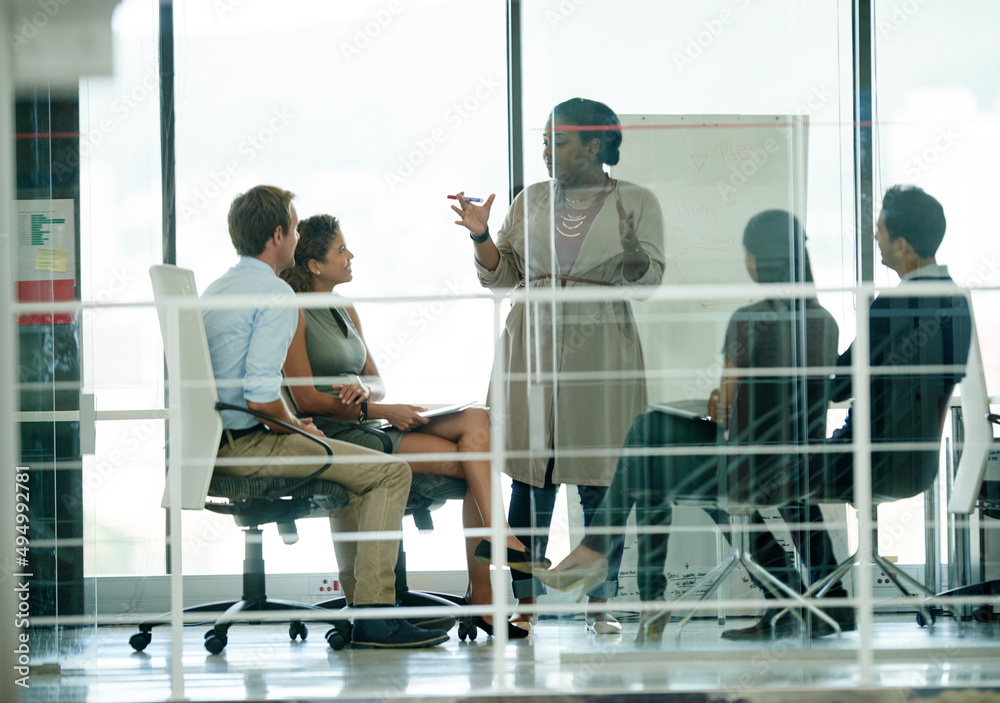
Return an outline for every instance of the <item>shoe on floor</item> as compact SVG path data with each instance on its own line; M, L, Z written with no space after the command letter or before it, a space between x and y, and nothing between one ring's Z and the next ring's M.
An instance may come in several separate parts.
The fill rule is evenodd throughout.
M727 630L721 634L721 638L733 641L755 641L768 640L774 637L782 637L771 627L771 619L780 612L775 609L768 609L759 615L756 623L750 627ZM798 621L789 613L784 616L781 621L790 620L797 631ZM783 636L791 636L790 632Z
M601 635L604 634L621 634L622 628L618 620L609 612L602 612L600 613L588 613L586 616L586 628L589 633Z
M536 616L520 613L516 613L509 621L510 625L523 630L529 634L533 632L534 627L537 622Z
M424 629L415 626L404 619L357 619L353 626L351 647L361 649L388 648L423 648L436 646L448 640L448 634L442 630Z
M822 610L838 624L841 632L847 632L856 630L857 626L855 616L855 610L851 607L840 606L823 608ZM832 626L812 613L809 613L808 621L810 625L812 638L817 638L832 635L836 632Z
M566 591L575 589L579 587L579 598L583 598L589 590L606 580L608 572L608 562L602 555L594 559L575 567L562 570L549 570L537 569L533 571L533 575L540 581L553 589Z
M531 630L520 627L513 622L507 621L506 623L508 640L521 639L528 637L531 633ZM487 623L483 617L479 616L475 616L472 621L476 627L484 632L490 637L494 637L494 627L492 623Z
M749 627L724 631L721 638L733 641L757 641L786 638L799 635L801 625L798 619L789 612L784 614L772 628L771 621L780 610L767 608L753 625ZM856 629L855 613L852 607L829 607L822 610L838 623L842 632L852 631ZM835 634L834 628L824 620L809 612L807 617L813 639Z

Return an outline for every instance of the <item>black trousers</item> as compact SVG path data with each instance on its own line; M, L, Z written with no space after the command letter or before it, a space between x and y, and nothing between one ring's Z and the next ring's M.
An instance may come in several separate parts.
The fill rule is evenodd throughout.
M663 596L667 585L664 570L670 534L644 532L642 528L671 525L674 502L685 498L713 502L719 495L720 467L725 466L725 457L708 453L700 454L655 455L642 453L642 448L710 447L724 443L721 428L711 422L654 411L639 416L630 429L614 479L592 520L582 544L607 555L619 549L624 539L624 527L633 508L639 530L637 576L641 600L652 600ZM779 508L783 517L791 526L793 540L809 571L809 581L813 582L832 572L836 565L832 543L822 524L822 517L818 506L794 502ZM800 576L788 554L768 530L755 532L753 555L758 562L794 590L805 590ZM726 513L718 508L707 511L717 523L727 522ZM763 526L763 518L756 512L751 522ZM607 533L599 534L595 528L603 529Z

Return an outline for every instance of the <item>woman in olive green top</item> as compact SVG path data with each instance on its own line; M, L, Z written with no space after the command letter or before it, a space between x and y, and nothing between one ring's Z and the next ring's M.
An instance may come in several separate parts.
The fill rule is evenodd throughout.
M327 436L377 449L408 454L429 453L434 454L488 452L490 447L490 420L484 408L470 408L428 419L420 414L425 408L402 404L387 404L380 402L385 395L381 377L367 348L355 308L345 303L342 307L300 309L298 325L284 365L285 376L290 379L344 377L341 384L290 385L289 389L299 414L310 417ZM347 248L338 220L330 215L318 215L299 221L294 265L280 274L297 292L332 292L335 286L352 280L351 262L354 256ZM467 529L491 525L491 484L489 460L431 460L409 463L413 472L443 475L464 479L468 486L463 509L463 523ZM489 553L479 538L467 538L466 549L469 577L468 601L473 604L491 604L492 597L488 560L483 564L482 556ZM530 569L543 563L533 561L520 540L508 533L506 544L510 566ZM386 431L392 446L385 448L378 437L362 427L377 424L382 419L392 425ZM330 517L335 530L340 531L351 518L349 506ZM493 634L489 618L476 618L476 624L488 634ZM508 627L509 637L524 637L524 630ZM335 540L335 549L353 549L354 544ZM351 582L349 574L344 593L350 599Z

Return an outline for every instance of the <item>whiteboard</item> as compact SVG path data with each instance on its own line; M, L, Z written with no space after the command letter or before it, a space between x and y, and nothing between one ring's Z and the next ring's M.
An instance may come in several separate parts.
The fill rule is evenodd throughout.
M672 302L640 302L633 305L645 354L650 402L659 402L705 398L718 383L724 330L731 312L750 301L726 296L724 284L751 282L745 271L741 234L751 216L768 209L789 210L805 223L808 117L779 115L620 115L623 131L620 163L612 169L613 177L643 185L657 194L663 213L666 263L662 285L721 284L718 299Z
M742 232L750 217L769 208L791 211L805 223L808 118L804 116L762 115L619 115L623 128L620 164L612 168L612 176L650 188L658 198L663 212L666 263L662 285L719 284L718 298L693 301L641 301L632 303L645 357L650 402L706 400L720 380L724 332L732 311L751 300L727 297L724 285L752 283L745 271ZM702 531L682 533L671 540L666 567L668 600L675 598L728 554L728 546L717 552L714 522L698 508L676 508L673 525L685 530L697 526ZM618 598L621 602L636 598L634 524L630 521ZM754 598L762 596L741 567L727 580L727 598ZM769 522L786 549L794 549L776 509ZM754 607L729 610L730 615L751 613ZM838 548L846 540L837 534Z

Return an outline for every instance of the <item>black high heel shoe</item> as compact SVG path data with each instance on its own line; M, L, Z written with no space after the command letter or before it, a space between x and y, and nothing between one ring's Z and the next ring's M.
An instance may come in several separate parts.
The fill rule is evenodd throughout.
M528 550L520 551L507 547L506 552L506 563L509 568L530 574L534 569L547 569L551 567L551 561L544 557L536 559ZM474 552L474 558L481 563L492 564L492 544L484 538L477 546Z
M493 637L493 625L489 623L481 616L464 616L459 619L458 637L462 641L469 640L470 642L476 639L476 632L477 628L486 633L488 637ZM507 636L509 640L526 638L531 634L530 630L522 628L507 620ZM467 594L462 601L462 605L472 605Z
M506 620L507 628L507 637L509 640L526 638L530 633L526 630L519 627ZM474 624L489 636L493 637L493 625L486 622L484 618L476 615L473 619Z

